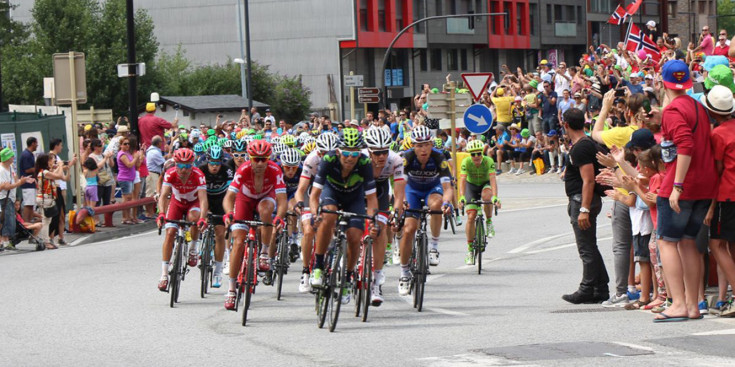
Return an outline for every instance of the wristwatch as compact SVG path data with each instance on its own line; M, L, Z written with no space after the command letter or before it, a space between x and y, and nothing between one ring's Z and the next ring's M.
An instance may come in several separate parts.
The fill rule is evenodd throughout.
M580 207L579 212L582 213L590 213L590 210L584 207Z

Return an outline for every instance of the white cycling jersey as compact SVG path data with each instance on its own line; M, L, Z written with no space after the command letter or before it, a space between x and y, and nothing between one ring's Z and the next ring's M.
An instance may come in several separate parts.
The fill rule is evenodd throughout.
M385 165L380 173L376 176L374 178L376 182L384 181L388 179L392 176L395 181L405 180L404 167L404 161L402 156L397 153L393 151L389 151L388 157ZM364 149L363 153L370 157L368 149Z
M319 166L321 159L318 155L316 149L308 154L304 161L302 170L301 177L311 180L316 176Z

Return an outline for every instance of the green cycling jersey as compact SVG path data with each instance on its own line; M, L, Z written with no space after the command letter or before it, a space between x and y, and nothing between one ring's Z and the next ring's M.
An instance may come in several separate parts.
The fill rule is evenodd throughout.
M481 186L489 183L489 175L495 173L495 162L491 157L483 156L483 159L480 165L476 166L472 160L472 157L467 157L463 159L460 169L460 175L466 175L466 181L474 185Z

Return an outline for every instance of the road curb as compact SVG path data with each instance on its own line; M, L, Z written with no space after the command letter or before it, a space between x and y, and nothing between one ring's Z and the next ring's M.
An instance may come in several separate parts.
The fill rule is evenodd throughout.
M150 222L127 226L116 226L115 229L109 231L99 232L80 238L74 241L70 246L76 246L98 242L126 237L157 229L156 221L148 221Z

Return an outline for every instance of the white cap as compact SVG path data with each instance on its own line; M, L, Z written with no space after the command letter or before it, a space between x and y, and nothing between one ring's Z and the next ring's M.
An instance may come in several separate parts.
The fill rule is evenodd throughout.
M652 20L649 20L646 24L646 26L652 27L656 27L656 22Z

